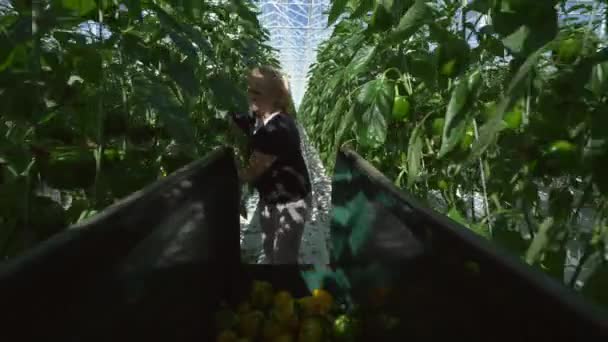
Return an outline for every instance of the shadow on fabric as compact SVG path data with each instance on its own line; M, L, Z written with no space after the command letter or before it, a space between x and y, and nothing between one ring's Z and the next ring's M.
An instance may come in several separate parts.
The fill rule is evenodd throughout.
M329 287L345 305L356 303L363 305L372 301L374 294L384 290L388 295L384 312L400 318L400 326L388 336L378 336L372 327L365 327L363 341L437 341L447 336L486 341L531 341L546 340L606 341L608 337L608 317L605 312L587 302L551 278L533 269L461 225L423 206L407 193L399 190L383 175L352 150L343 149L338 153L332 188L333 215L331 225L331 267L302 273L310 287Z
M239 228L238 214L239 192L232 150L221 149L108 208L88 221L70 228L48 240L23 255L0 265L0 299L2 315L2 336L8 340L31 341L35 340L90 341L143 340L202 341L210 339L212 318L209 308L215 307L219 298L231 294L240 263Z
M235 305L245 298L254 279L270 281L276 289L290 290L295 297L301 297L320 287L328 288L343 304L364 303L379 289L390 289L385 312L400 318L400 326L389 336L378 336L374 327L366 327L362 341L440 341L446 335L478 341L527 341L547 339L582 341L606 341L608 337L606 316L550 278L538 273L465 228L421 205L407 194L398 190L381 174L353 151L343 149L338 155L332 187L331 266L315 269L305 265L247 265L240 262L239 229L239 189L232 149L221 149L134 194L92 218L57 235L24 254L0 265L0 303L2 338L13 341L214 341L214 313L222 300Z

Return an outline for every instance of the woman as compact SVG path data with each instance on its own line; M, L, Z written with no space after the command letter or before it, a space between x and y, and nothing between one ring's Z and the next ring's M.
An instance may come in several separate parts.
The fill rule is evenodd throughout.
M248 78L248 92L251 109L255 116L255 122L236 120L240 127L248 132L252 153L248 164L243 170L239 170L239 178L244 182L251 183L259 192L260 222L263 233L263 248L267 263L279 264L297 264L300 245L305 224L311 209L311 185L307 168L302 155L299 132L295 120L288 112L291 101L287 87L280 73L269 67L260 67L252 70Z

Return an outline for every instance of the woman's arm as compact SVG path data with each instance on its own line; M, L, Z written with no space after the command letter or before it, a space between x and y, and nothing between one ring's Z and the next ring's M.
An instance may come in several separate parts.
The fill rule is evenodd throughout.
M255 123L255 118L251 115L248 113L241 114L234 112L229 114L232 119L232 122L242 131L248 136L251 136L253 127Z
M267 154L254 150L249 160L248 166L239 171L239 177L242 182L251 182L256 179L260 176L273 164L277 157L272 155Z

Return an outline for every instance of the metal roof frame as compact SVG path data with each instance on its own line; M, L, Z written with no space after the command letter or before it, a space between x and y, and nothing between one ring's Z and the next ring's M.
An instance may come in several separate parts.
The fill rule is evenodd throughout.
M260 10L259 18L260 22L270 33L270 40L269 44L279 51L279 61L290 82L292 94L296 107L298 107L306 90L309 66L316 61L316 49L319 44L330 37L333 27L327 27L327 12L331 5L330 0L251 0Z

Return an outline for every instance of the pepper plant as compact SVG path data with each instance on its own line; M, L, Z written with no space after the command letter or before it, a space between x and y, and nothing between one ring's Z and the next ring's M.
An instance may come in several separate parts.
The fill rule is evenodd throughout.
M608 183L602 171L608 166L608 51L602 25L607 19L606 1L592 1L572 6L571 1L547 0L436 0L334 0L329 13L329 24L337 23L332 36L320 46L316 63L311 67L309 85L299 112L325 162L331 166L339 147L348 144L373 163L398 186L408 190L438 210L497 244L509 249L523 260L570 286L578 289L595 301L608 305L604 289L608 286ZM568 250L580 253L572 264Z
M270 35L259 24L253 5L241 0L214 1L129 0L124 2L109 0L40 0L30 1L13 0L0 2L0 144L0 258L14 256L66 227L83 219L206 153L220 144L238 143L230 132L226 111L247 110L245 91L245 72L250 66L260 64L278 65L274 52L266 43Z

